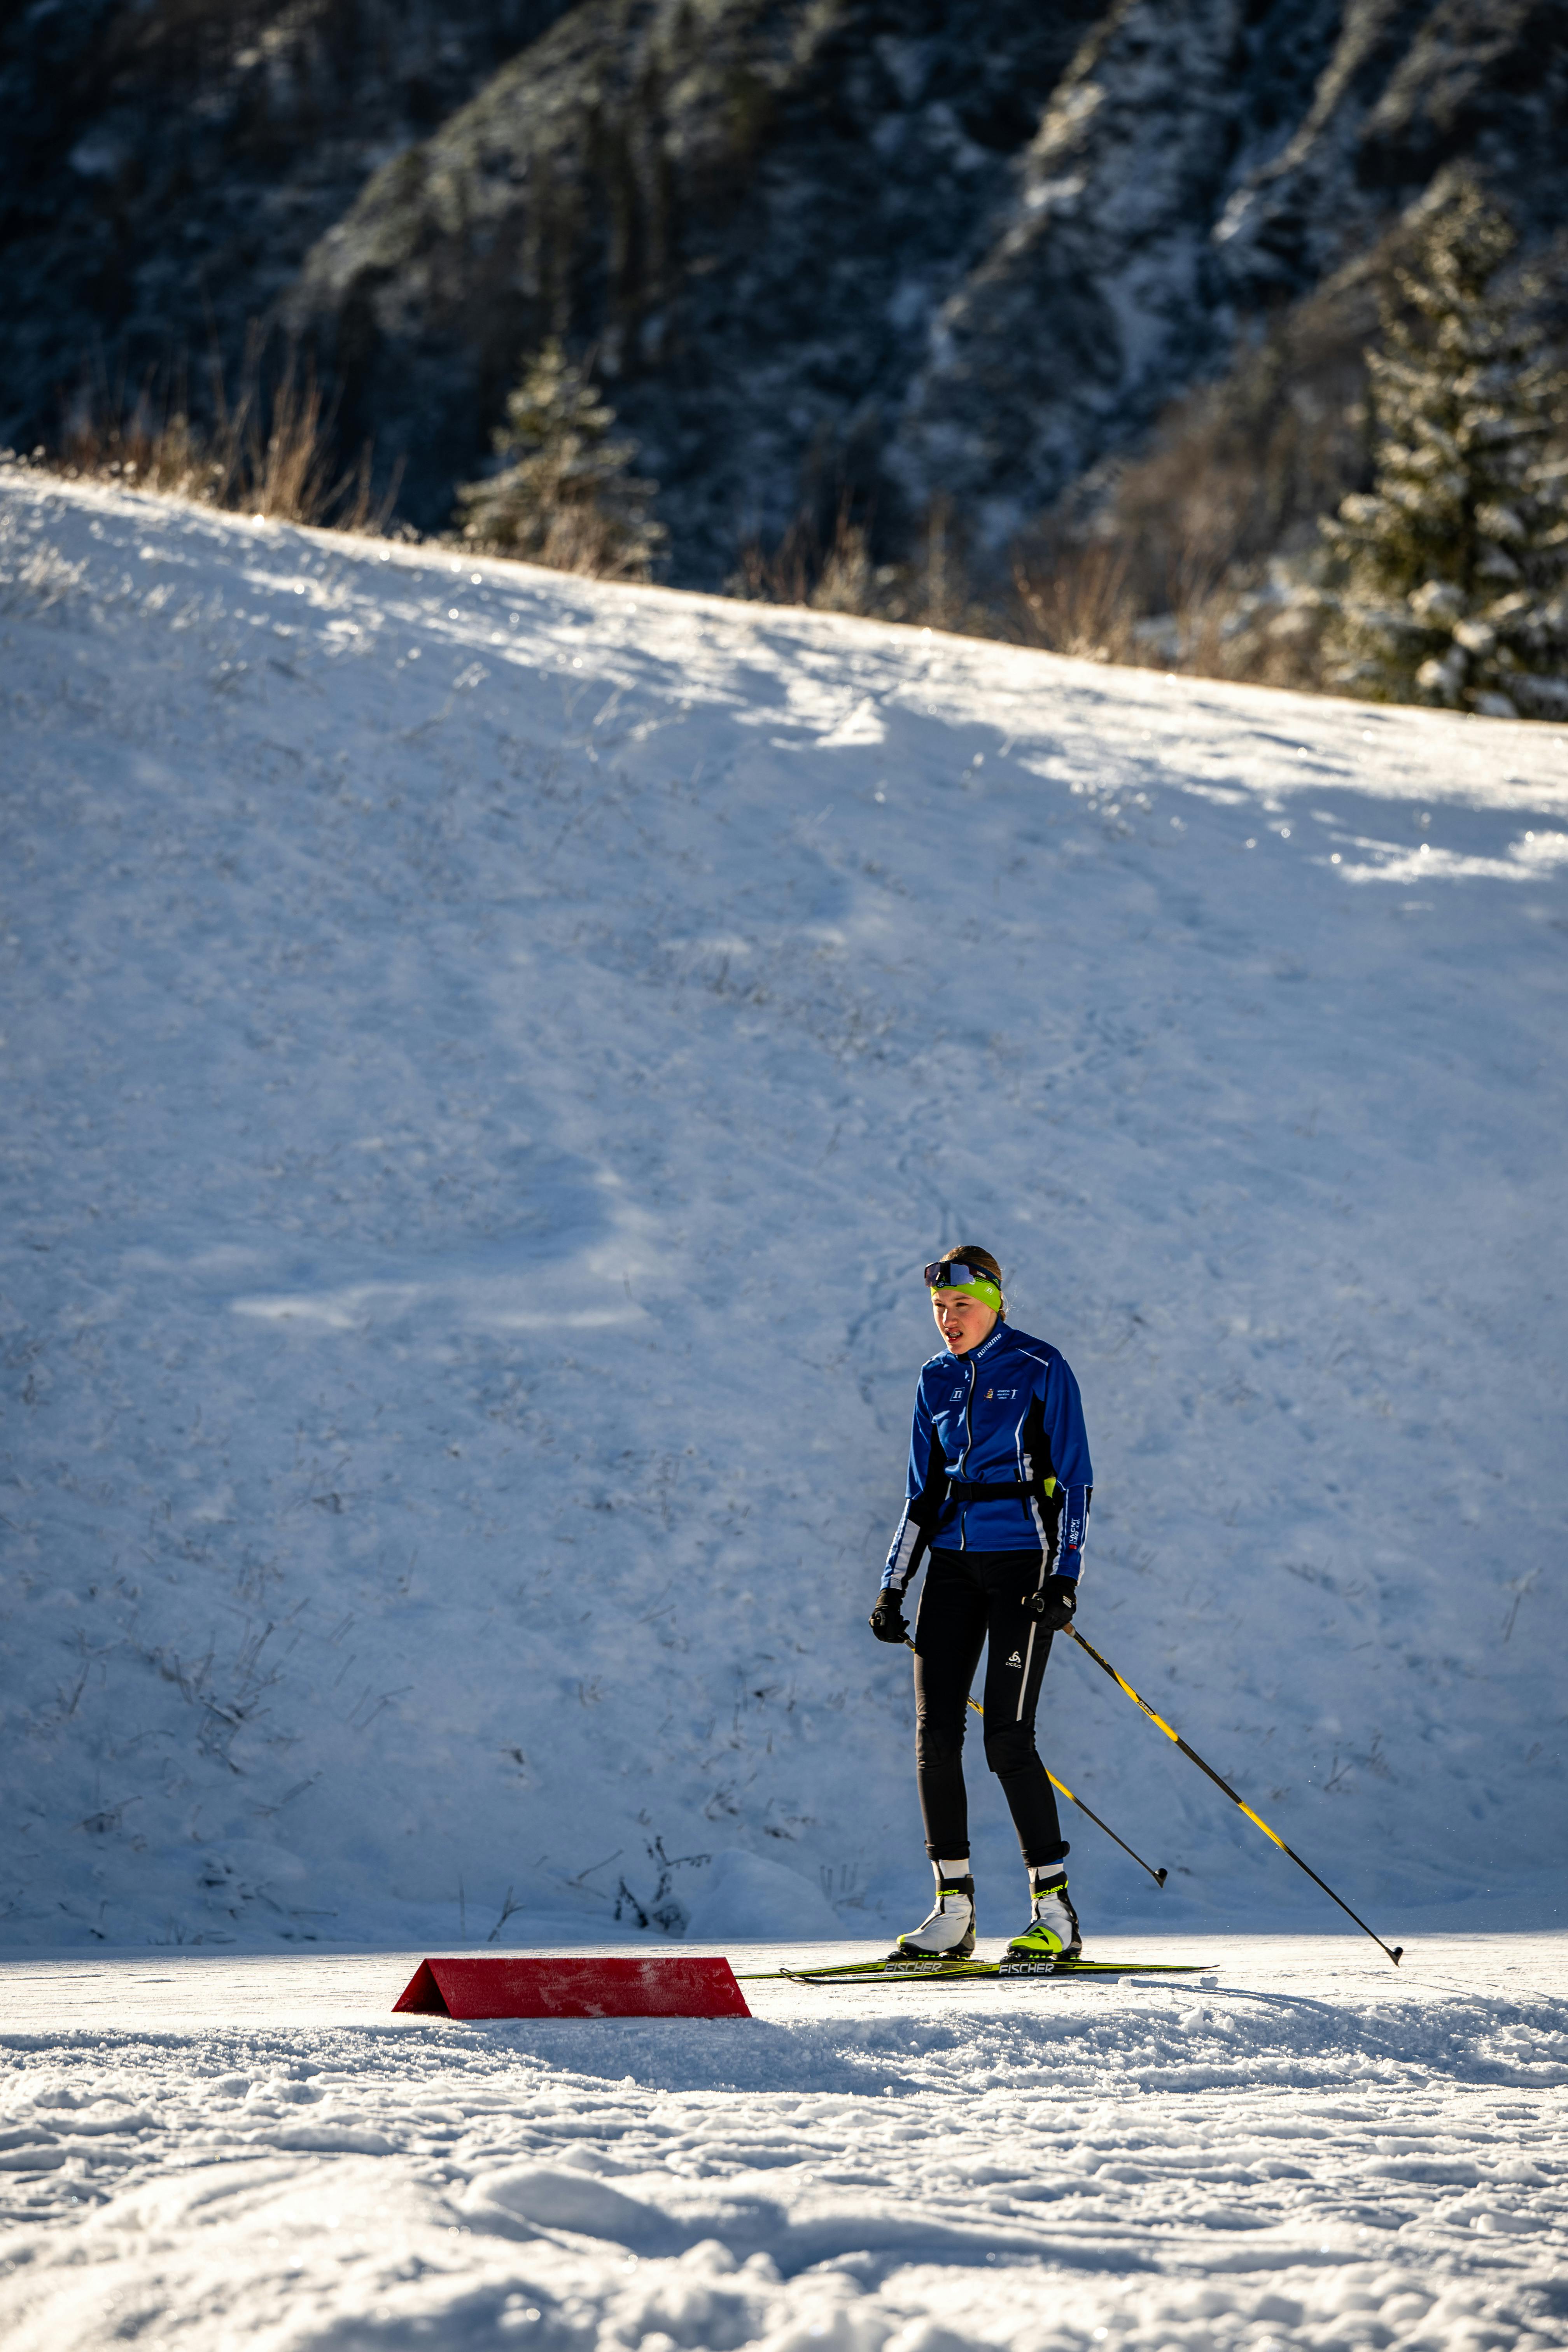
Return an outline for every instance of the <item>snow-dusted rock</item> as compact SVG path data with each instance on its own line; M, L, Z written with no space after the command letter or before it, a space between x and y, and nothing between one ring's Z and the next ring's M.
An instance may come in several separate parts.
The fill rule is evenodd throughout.
M1411 0L952 0L891 6L887 0L662 0L629 10L606 0L452 0L435 16L413 0L289 1L186 19L118 0L21 11L0 40L0 112L8 127L0 224L0 439L28 447L112 384L177 383L200 405L209 350L238 378L251 320L303 333L326 377L344 460L374 436L383 484L401 459L405 510L424 528L447 524L455 482L473 477L524 355L551 332L591 349L660 489L679 580L717 587L752 531L773 540L807 509L827 528L847 490L884 551L904 551L935 496L983 558L1096 460L1135 441L1164 402L1226 362L1237 329L1354 261L1449 163L1475 162L1537 244L1568 221L1562 122L1562 10L1550 0L1436 6Z

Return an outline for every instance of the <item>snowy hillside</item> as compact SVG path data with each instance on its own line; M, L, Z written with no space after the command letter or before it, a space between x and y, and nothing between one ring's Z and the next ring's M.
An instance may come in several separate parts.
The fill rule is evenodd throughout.
M1563 936L1568 921L1568 734L1125 674L985 645L311 536L10 473L0 476L0 757L4 769L4 1934L12 1942L482 1937L612 1932L638 1923L779 1926L880 1935L924 1897L906 1668L863 1625L900 1496L913 1374L933 1342L917 1267L944 1243L985 1242L1011 1269L1014 1319L1059 1344L1082 1381L1098 1474L1082 1626L1345 1895L1397 1935L1425 1905L1492 1893L1486 1917L1557 1918L1563 1838ZM1058 1652L1046 1684L1046 1759L1173 1878L1162 1895L1089 1826L1068 1827L1085 1923L1296 1924L1337 1916L1079 1656ZM1016 1853L975 1751L983 1931L1016 1925Z

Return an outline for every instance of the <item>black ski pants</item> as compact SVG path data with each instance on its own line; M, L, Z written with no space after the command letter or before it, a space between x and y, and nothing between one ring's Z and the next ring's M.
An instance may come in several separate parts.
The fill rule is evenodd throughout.
M963 1753L969 1695L983 1645L988 1645L983 1717L985 1757L1006 1798L1026 1863L1034 1867L1054 1864L1066 1855L1053 1787L1035 1747L1035 1713L1052 1640L1023 1604L1042 1580L1042 1555L1033 1551L965 1552L932 1549L914 1631L918 1783L929 1855L933 1861L968 1856L970 1849Z

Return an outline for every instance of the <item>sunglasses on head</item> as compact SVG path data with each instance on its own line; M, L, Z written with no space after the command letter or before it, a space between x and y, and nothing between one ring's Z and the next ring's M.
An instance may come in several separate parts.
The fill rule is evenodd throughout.
M984 1283L999 1288L998 1277L986 1268L968 1265L962 1261L942 1261L927 1265L922 1270L922 1281L931 1289L963 1287L977 1283Z

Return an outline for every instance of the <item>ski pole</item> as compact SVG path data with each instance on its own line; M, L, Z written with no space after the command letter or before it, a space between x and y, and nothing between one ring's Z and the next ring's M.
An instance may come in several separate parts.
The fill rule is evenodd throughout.
M1157 1869L1149 1864L1128 1845L1081 1800L1047 1768L1047 1776L1055 1789L1079 1809L1123 1851L1153 1878L1158 1885L1163 1887L1169 1873L1163 1867ZM983 1705L971 1696L967 1704L976 1712L984 1716ZM913 1643L906 1638L906 1646L913 1650Z
M1047 1768L1047 1776L1055 1789L1079 1809L1123 1851L1152 1876L1159 1886L1163 1887L1168 1874L1165 1868L1154 1868L1144 1861L1081 1800Z
M1399 1964L1405 1948L1388 1946L1291 1848L1189 1745L1117 1671L1102 1654L1070 1624L1064 1629L1168 1738L1216 1785L1265 1835L1325 1892L1348 1916L1382 1948L1395 1967Z

